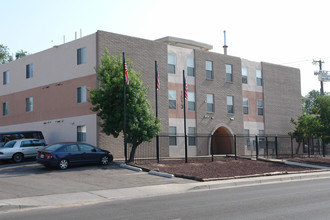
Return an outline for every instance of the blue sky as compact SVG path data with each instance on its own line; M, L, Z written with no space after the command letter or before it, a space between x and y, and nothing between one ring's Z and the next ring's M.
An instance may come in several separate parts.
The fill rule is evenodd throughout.
M213 52L223 53L223 30L227 31L228 54L259 62L268 62L295 67L301 69L302 95L306 94L313 89L319 90L320 84L313 72L319 68L311 64L313 59L324 59L323 69L330 70L330 31L328 26L329 16L329 4L327 0L229 0L123 0L117 1L109 0L0 0L2 20L0 28L0 43L9 47L11 54L21 49L33 53L47 49L55 45L62 44L64 35L67 42L74 40L76 31L79 37L81 29L83 37L101 30L153 40L167 36L174 36L194 40L213 45ZM330 82L325 82L325 91L330 92Z

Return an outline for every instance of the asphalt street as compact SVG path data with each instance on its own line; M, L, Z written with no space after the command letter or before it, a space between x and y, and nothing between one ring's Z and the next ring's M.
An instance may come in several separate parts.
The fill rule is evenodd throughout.
M84 206L77 206L61 208L43 209L20 212L2 213L1 220L8 220L21 219L30 220L39 220L76 219L83 220L96 219L100 220L105 219L134 219L138 220L153 219L174 219L178 220L193 219L279 219L330 219L330 211L329 207L330 201L330 178L318 179L302 181L281 182L273 184L250 185L231 188L195 191L169 195L144 198L120 200Z

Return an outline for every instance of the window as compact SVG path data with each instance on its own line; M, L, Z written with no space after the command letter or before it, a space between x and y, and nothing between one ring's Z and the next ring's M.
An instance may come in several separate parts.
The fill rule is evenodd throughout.
M176 109L176 90L169 90L168 93L169 105L169 109Z
M168 73L173 74L177 73L176 72L175 69L176 71L176 56L172 54L168 54Z
M9 113L9 103L8 102L4 102L3 105L3 116L10 114Z
M191 146L196 146L196 128L194 127L188 127L188 145Z
M213 79L213 62L211 61L207 61L205 62L206 70L206 79Z
M77 90L77 103L82 103L86 102L86 86L81 86L83 87L78 87Z
M262 86L263 85L262 80L262 74L261 70L256 70L256 74L257 86Z
M94 152L92 151L96 152L96 150L93 146L86 144L79 144L80 151L90 152Z
M264 114L263 111L263 100L259 99L257 101L258 115L262 116Z
M84 64L86 63L86 47L82 48L77 49L77 65Z
M177 130L176 130L177 128L173 126L170 126L169 129L169 145L177 145L177 139L176 134L177 136Z
M3 85L9 84L10 76L10 72L9 71L5 71L4 73L3 71Z
M244 129L244 142L245 146L250 146L250 134L249 129Z
M80 126L77 126L77 140L78 142L82 142L86 141L86 126L84 125Z
M33 97L30 97L26 98L26 112L32 112L33 110Z
M232 67L232 65L230 65L226 64L226 81L229 82L233 82Z
M194 59L189 57L187 59L187 75L190 76L195 76L194 69Z
M26 78L29 79L27 78L32 78L33 76L33 64L30 64L26 65Z
M243 84L247 84L248 82L248 69L245 67L243 67L242 70L242 82Z
M234 100L233 96L227 96L227 113L232 114L234 113Z
M193 92L188 92L188 110L193 111L195 111L195 93Z
M75 144L67 146L64 148L65 153L66 152L79 152L78 146Z
M265 139L265 135L264 137L265 133L264 135L264 130L260 130L258 131L259 141L264 141Z
M207 94L207 112L214 112L214 95L212 94Z
M249 105L248 98L243 98L243 114L249 114Z

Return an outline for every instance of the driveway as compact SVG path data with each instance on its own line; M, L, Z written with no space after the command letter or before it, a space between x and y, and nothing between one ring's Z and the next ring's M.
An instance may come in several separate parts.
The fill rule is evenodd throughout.
M46 168L35 161L27 161L19 164L11 163L0 163L0 200L46 195L70 193L101 190L112 189L119 189L143 186L158 185L176 183L189 183L195 181L179 178L167 178L150 175L145 172L138 172L125 169L114 165L100 166L96 165L92 166L73 167L66 170L59 170Z

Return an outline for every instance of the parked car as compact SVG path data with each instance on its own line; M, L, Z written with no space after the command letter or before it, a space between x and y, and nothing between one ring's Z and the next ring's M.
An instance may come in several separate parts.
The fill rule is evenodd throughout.
M18 139L20 140L15 140L9 141L3 146L0 149L0 160L12 160L17 163L22 162L24 158L35 158L37 155L38 150L42 150L45 146L44 140L34 139Z
M107 165L108 163L113 161L113 155L109 151L103 150L91 145L85 143L72 142L68 143L59 143L51 145L38 152L37 161L38 163L42 164L47 167L57 167L63 170L68 168L69 166L90 164L94 164L98 163L102 165Z
M44 137L41 131L14 131L12 132L0 132L0 147L1 147L6 143L11 140L22 139L38 139L43 141L44 142L45 142Z

